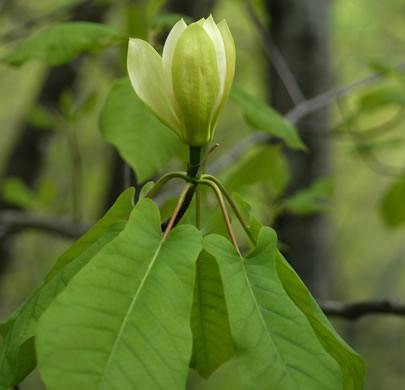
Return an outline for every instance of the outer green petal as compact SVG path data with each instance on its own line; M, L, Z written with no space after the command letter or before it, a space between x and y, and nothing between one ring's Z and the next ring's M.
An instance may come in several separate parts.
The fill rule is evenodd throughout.
M224 20L218 24L218 28L221 34L223 39L226 57L226 73L224 89L222 99L214 115L212 130L212 134L213 133L217 124L220 115L222 111L230 91L231 86L233 81L235 70L235 65L236 53L234 41L228 26L225 20Z
M162 58L163 62L163 69L166 87L168 92L169 98L178 117L181 121L181 114L174 96L172 81L172 71L171 73L174 52L177 44L178 40L187 27L187 26L183 19L180 19L175 25L170 32L166 40L163 50Z
M221 102L224 90L225 79L226 73L226 57L223 38L218 28L211 15L204 23L203 27L210 37L215 48L218 68L220 79L220 89L219 93L214 109L215 112L219 106Z
M183 141L187 144L193 146L202 146L210 141L210 127L213 111L220 89L220 77L218 72L215 48L210 37L200 25L195 23L187 27L187 28L180 37L175 50L172 67L172 77L175 97L178 105L182 113L182 118L184 121L185 129L183 137Z
M142 40L130 38L129 42L127 64L129 76L133 87L136 93L139 97L160 120L180 136L181 136L181 125L174 112L169 99L165 86L163 72L162 59L150 44Z

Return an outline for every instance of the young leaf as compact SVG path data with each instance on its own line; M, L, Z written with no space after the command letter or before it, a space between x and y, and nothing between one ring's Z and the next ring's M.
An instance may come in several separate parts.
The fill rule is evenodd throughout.
M136 172L137 178L141 182L160 171L170 159L177 151L180 145L180 141L176 135L153 115L146 106L142 103L134 92L129 82L128 78L123 78L114 83L100 116L100 130L106 141L114 145L118 150L120 154Z
M395 228L405 223L405 178L402 177L392 183L386 192L382 199L380 203L380 212L384 222L387 226L391 228Z
M4 201L10 205L13 205L21 208L25 208L29 206L34 202L35 198L35 194L33 190L26 184L22 178L15 176L9 176L4 179L3 184L2 192L1 194Z
M86 22L73 22L58 25L42 31L30 38L24 41L10 53L2 59L2 62L9 65L18 67L27 62L35 59L44 61L50 65L61 65L72 60L83 52L98 52L117 43L123 39L123 35L118 31L108 26L101 24Z
M101 249L121 232L125 226L126 221L121 221L111 226L101 237L79 256L71 262L57 274L47 283L36 289L20 308L9 325L11 328L7 333L4 341L0 348L0 388L4 386L8 388L18 383L28 375L36 365L36 360L34 346L34 337L38 320L42 314L47 308L52 301L66 286L69 282L83 266L89 262Z
M278 113L269 106L258 99L250 95L239 87L233 85L230 95L230 99L234 102L239 105L242 110L247 123L255 129L263 131L283 140L286 145L293 149L306 150L306 146L302 142L296 129Z
M144 184L140 192L139 199L140 200L142 200L153 187L155 183L152 181L148 181L148 182Z
M191 324L193 336L193 353L190 365L202 376L207 378L223 363L230 359L233 355L233 343L229 323L221 278L216 260L205 251L202 251L197 261L196 270L196 280L191 320Z
M195 262L201 249L201 234L191 225L181 225L170 233L166 240L162 239L159 210L151 200L145 198L136 205L125 228L118 237L106 246L92 259L57 297L39 321L36 342L36 346L41 375L48 390L95 389L107 388L132 389L184 389L191 355L192 341L190 318L194 281Z
M325 349L339 364L342 372L343 382L343 390L360 390L363 388L364 374L364 364L360 356L348 346L340 336L336 332L304 284L279 251L276 252L276 259L277 271L283 285L289 296L308 319L317 337Z
M276 235L272 229L265 227L260 232L257 248L243 260L230 243L224 237L213 235L206 237L203 242L204 249L217 259L221 274L239 370L243 389L290 390L290 389L311 390L315 389L332 390L342 389L342 379L338 364L325 350L315 335L307 319L287 294L277 275L275 259Z

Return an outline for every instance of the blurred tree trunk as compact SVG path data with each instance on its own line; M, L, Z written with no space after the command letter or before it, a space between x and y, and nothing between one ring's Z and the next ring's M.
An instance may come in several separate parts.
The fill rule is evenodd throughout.
M42 165L45 155L48 142L53 133L50 131L44 131L35 127L31 122L25 122L22 126L19 136L14 145L10 158L4 171L4 176L17 176L23 179L28 185L33 186L41 171ZM44 80L43 85L38 96L37 103L49 109L57 109L60 95L65 90L71 89L78 74L80 63L79 59L62 66L50 68ZM106 5L82 3L73 9L72 20L90 21L97 22L101 21L107 9ZM10 247L9 236L5 235L0 240L0 274L8 262ZM0 200L0 209L9 208L11 207Z
M328 12L329 2L322 0L267 0L267 8L271 21L271 36L275 45L280 51L291 70L304 96L309 98L330 88L328 65L329 53ZM284 215L278 219L276 227L281 241L288 245L287 257L295 269L316 296L323 296L326 289L330 289L329 283L330 265L332 261L328 222L324 216L318 215L303 218L292 215ZM329 173L329 151L327 135L328 125L328 110L322 110L308 116L297 125L304 142L309 147L309 153L286 151L292 172L292 182L288 192L290 194L307 187L315 180ZM270 88L272 105L281 113L285 113L294 105L277 73L271 68Z

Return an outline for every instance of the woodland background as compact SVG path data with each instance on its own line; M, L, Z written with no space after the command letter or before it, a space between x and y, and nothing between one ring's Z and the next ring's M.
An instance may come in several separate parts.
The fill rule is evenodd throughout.
M257 144L261 137L255 139L238 106L229 101L214 140L221 145L213 154L210 168L250 201L258 218L276 228L285 254L313 293L330 313L337 308L338 314L330 317L340 333L366 360L366 390L401 389L405 380L405 317L405 272L405 98L404 85L405 3L401 0L269 0L249 2L234 0L169 0L151 26L163 37L165 28L177 19L174 13L197 19L212 12L216 21L226 18L235 40L237 55L235 83L259 99L269 102L296 125L309 153L284 150L278 165L262 155L252 146L235 159L229 151L248 137ZM99 113L114 80L125 75L125 44L97 54L85 54L66 65L51 68L36 60L16 69L0 64L0 321L12 312L39 282L63 250L90 225L100 217L124 188L131 184L139 189L142 184L123 162L114 148L105 141L99 130ZM0 0L0 57L6 54L22 40L47 27L61 22L82 20L107 23L132 36L150 39L145 13L151 3L164 3L159 1ZM221 377L214 377L209 385L191 377L197 389L230 388L232 369L225 367ZM344 311L338 302L373 302L365 310L396 312L381 315ZM19 387L23 389L42 389L38 375L34 373ZM181 150L178 158L172 160L166 169L182 167L185 150ZM164 210L172 195L170 191L158 199ZM308 110L308 114L296 120L294 106ZM260 162L254 169L243 163L249 158ZM314 102L311 98L332 90ZM231 163L232 168L223 169L223 162ZM320 102L321 111L310 109ZM252 169L259 171L252 180Z

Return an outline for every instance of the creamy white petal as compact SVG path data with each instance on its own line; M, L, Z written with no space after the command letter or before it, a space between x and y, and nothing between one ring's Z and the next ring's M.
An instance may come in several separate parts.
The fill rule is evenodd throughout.
M138 96L159 119L179 135L181 135L181 125L171 105L165 86L163 71L162 59L152 46L143 40L130 38L129 42L127 64L128 72L133 88Z
M219 75L220 75L220 89L219 94L214 107L214 113L218 108L222 99L224 90L226 73L226 57L224 44L222 36L218 28L211 15L204 23L203 27L210 37L214 46L216 53L217 62Z
M164 46L162 55L163 65L163 70L166 88L167 88L169 98L178 117L180 118L181 114L175 99L174 97L172 79L172 65L174 52L179 38L184 31L188 27L182 18L175 25L170 32L167 38Z
M213 126L212 131L214 131L216 125L229 93L233 80L235 71L235 67L236 53L235 46L232 35L227 24L225 19L218 24L218 28L222 36L224 44L226 56L226 75L225 80L224 91L222 99L214 115Z

